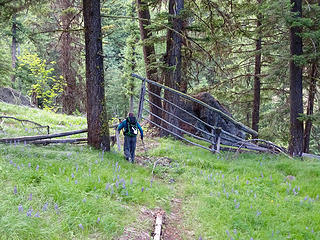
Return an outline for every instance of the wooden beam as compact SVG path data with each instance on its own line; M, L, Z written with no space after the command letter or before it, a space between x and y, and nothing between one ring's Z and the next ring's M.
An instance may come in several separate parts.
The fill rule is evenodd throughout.
M74 139L56 139L54 140L50 139L50 140L48 139L32 141L30 141L27 143L34 144L41 144L45 145L50 144L67 143L77 143L87 141L87 138L76 138Z

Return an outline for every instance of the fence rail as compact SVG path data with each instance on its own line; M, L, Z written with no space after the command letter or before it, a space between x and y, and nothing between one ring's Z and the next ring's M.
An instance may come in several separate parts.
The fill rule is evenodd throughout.
M219 152L219 149L233 151L243 149L243 151L256 152L275 152L279 149L273 147L276 145L269 145L260 146L251 141L247 141L227 131L216 126L211 125L188 111L182 107L170 101L169 100L146 89L146 83L154 85L170 92L186 100L199 104L207 109L216 113L225 120L234 124L239 129L255 137L259 134L258 133L245 125L235 120L230 116L220 110L213 107L193 97L161 84L140 76L136 74L132 74L132 76L142 81L139 99L138 120L144 119L148 122L160 129L170 134L191 144L213 152ZM192 124L186 120L163 108L158 106L144 97L146 93L154 96L160 99L164 103L169 104L176 109L181 111L194 119L196 123ZM144 107L144 101L150 106L155 107L161 110L161 112L165 113L176 119L182 123L186 124L194 130L193 133L171 123L164 118L153 113ZM186 138L185 138L183 134L187 135L195 139L203 141L211 144L210 148L202 145ZM161 124L156 123L150 119L142 116L145 111L148 115L160 120ZM210 131L206 131L196 126L197 123L203 124L207 128L212 130ZM182 133L181 135L168 129L168 126ZM224 140L223 146L220 146L221 139ZM200 136L196 134L203 134Z

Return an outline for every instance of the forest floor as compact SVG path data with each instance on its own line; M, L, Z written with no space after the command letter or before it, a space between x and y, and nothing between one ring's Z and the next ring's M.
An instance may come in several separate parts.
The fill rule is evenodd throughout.
M114 146L111 152L103 152L84 145L63 144L59 145L37 146L25 144L0 144L0 239L119 239L123 240L136 239L150 239L154 233L156 215L163 214L162 240L183 239L320 239L320 162L315 159L290 159L283 155L259 154L236 154L225 152L214 154L169 138L159 138L142 123L145 132L144 147L138 135L136 163L132 165L123 158L123 149L119 154ZM38 109L0 103L0 114L33 121L45 125L50 125L51 132L62 132L86 128L86 118L79 116L71 116L43 111ZM1 123L0 137L31 135L39 134L33 125L23 125L16 121L7 119Z

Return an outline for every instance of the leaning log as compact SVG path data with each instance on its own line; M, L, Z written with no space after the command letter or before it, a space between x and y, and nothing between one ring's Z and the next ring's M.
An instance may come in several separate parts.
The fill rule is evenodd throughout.
M87 129L81 129L83 130L78 130L66 132L53 134L44 135L30 136L18 137L8 138L4 138L0 139L0 142L8 143L11 142L25 142L34 141L38 140L55 138L60 137L68 136L77 134L84 133L88 131Z

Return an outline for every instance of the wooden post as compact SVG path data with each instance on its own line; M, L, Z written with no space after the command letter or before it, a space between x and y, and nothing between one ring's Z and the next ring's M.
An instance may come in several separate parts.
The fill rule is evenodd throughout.
M139 103L138 113L137 120L140 121L142 117L143 108L144 102L144 98L146 90L146 79L143 79L142 81L140 94Z
M216 148L216 143L217 143L216 139L216 135L214 133L214 128L212 128L211 132L212 138L212 142L211 149L213 153L215 152Z
M119 137L119 131L116 129L115 133L116 131L116 138L118 151L121 152L121 147Z
M222 130L221 128L216 128L215 131L217 141L216 142L216 152L218 152L219 154L220 150L220 145L221 137L220 137Z

